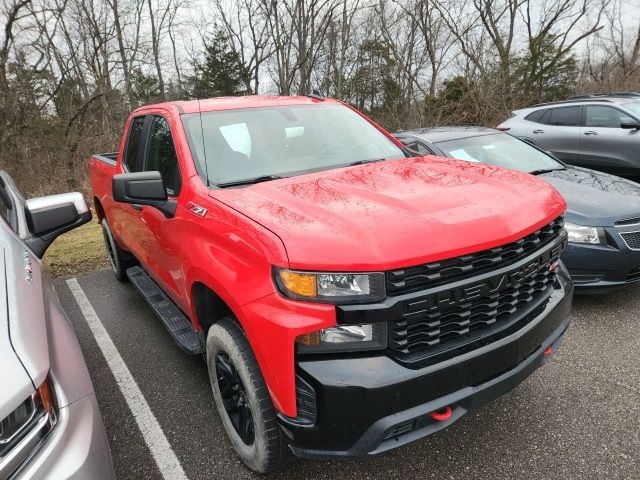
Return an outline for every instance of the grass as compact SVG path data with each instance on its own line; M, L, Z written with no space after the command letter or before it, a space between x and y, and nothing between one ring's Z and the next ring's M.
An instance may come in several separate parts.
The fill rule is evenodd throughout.
M107 254L104 245L101 226L97 222L95 218L90 222L57 238L44 256L44 263L54 277L79 273L108 266Z

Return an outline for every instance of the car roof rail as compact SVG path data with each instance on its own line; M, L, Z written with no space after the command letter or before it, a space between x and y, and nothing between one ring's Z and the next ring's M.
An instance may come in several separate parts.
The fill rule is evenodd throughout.
M591 99L601 97L640 97L640 92L634 91L618 91L620 92L600 93L587 94L579 95L574 95L567 98L570 100Z
M583 96L579 96L579 98L571 98L566 100L540 103L532 106L531 108L543 106L557 105L562 104L568 104L587 101L609 103L613 103L613 100L605 98L591 97Z

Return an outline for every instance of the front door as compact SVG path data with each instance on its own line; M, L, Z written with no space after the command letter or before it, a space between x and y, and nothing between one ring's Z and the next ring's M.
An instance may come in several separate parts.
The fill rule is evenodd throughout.
M637 119L633 118L628 114L612 106L604 105L587 105L585 109L584 124L581 128L580 153L579 163L586 167L622 174L637 174L640 170L640 131L633 129L623 129L619 126L623 123L638 123Z

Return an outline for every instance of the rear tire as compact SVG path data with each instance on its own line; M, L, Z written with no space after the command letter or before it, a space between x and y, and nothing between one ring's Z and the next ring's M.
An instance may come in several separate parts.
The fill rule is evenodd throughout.
M276 412L256 360L244 333L234 320L227 317L214 324L208 331L206 352L209 375L216 406L226 432L235 450L247 467L258 473L267 473L278 469L286 462L288 452L276 419Z
M101 223L105 245L109 261L116 279L123 282L127 280L126 270L135 264L133 257L127 252L123 250L113 236L106 216Z

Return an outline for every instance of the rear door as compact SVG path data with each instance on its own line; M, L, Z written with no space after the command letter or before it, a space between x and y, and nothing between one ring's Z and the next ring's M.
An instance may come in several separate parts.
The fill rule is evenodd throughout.
M550 108L538 119L536 123L532 123L528 135L537 146L546 151L550 151L559 158L569 163L577 163L579 159L580 128L582 113L582 106L567 106Z
M579 164L591 168L622 174L635 174L640 168L640 131L633 129L623 129L619 126L624 122L638 123L638 120L629 114L613 106L599 104L597 105L587 105L585 109L583 126L581 128L580 153Z

